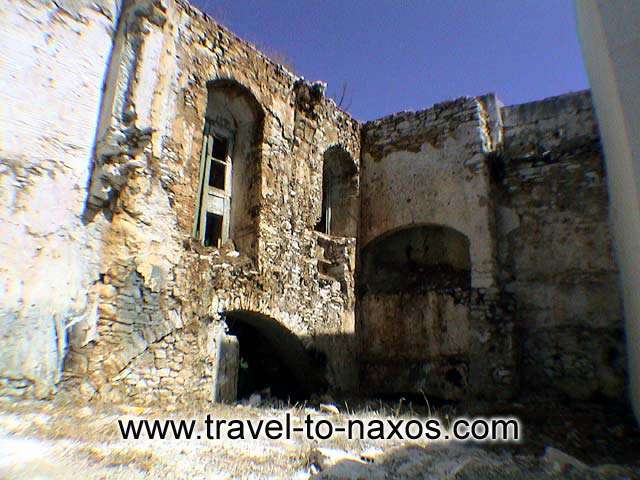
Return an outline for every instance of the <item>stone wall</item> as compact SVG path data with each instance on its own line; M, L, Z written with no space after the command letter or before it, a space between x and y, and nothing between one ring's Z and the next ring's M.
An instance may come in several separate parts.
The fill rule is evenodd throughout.
M618 273L612 254L608 215L606 178L597 127L589 93L582 92L531 103L503 108L501 112L504 125L504 144L496 160L495 173L501 186L498 201L499 256L503 288L514 295L517 307L517 324L522 354L522 385L530 390L553 389L581 399L599 393L618 400L623 397L625 378L625 352L620 294L617 281Z
M337 389L379 393L419 393L457 399L467 396L508 397L517 392L520 378L529 389L558 390L582 399L599 393L616 398L624 387L624 347L617 270L610 251L604 171L589 95L585 93L503 108L493 95L445 102L419 112L404 112L361 125L324 96L325 84L307 82L273 61L182 0L42 1L11 0L0 8L2 62L0 104L0 395L48 397L60 386L84 397L141 403L213 400L219 372L231 370L220 355L229 319L248 322L279 349L300 377L321 370L325 383ZM217 247L204 246L195 237L205 120L227 101L244 111L239 121L233 183L237 196L230 215L238 215L228 241ZM323 182L336 181L330 216L323 204Z
M70 388L79 388L88 395L100 394L115 401L130 398L140 402L181 398L180 391L189 391L194 398L211 399L216 347L226 311L252 312L272 319L300 338L306 349L322 352L328 358L327 377L338 389L354 386L352 337L354 325L353 268L349 259L355 256L355 239L343 245L348 253L338 256L334 276L321 275L317 266L322 257L314 227L320 215L323 152L336 144L348 152L357 170L359 162L359 125L324 97L322 84L307 84L184 2L137 2L130 4L121 15L101 118L89 199L90 223L104 213L111 220L104 247L101 279L97 288L101 293L96 325L79 325L74 329L66 371ZM241 249L232 240L220 248L204 247L192 238L196 211L202 142L209 86L220 81L235 86L260 109L262 120L249 177L248 220L250 241L243 240Z
M525 391L561 392L577 399L600 395L621 399L625 383L624 337L616 268L610 245L606 181L596 124L588 91L505 108L492 96L444 103L424 111L403 113L363 125L363 150L358 323L364 384L397 392L424 392L455 399L469 393L507 396L522 384ZM460 234L468 240L470 281L460 282L465 273Z
M88 226L83 218L102 92L120 2L115 0L81 1L37 1L6 0L0 7L0 85L0 201L0 394L48 397L54 390L59 378L66 347L67 329L76 322L95 323L97 290L95 284L99 277L102 235L107 223L104 215L97 215Z
M515 376L515 355L508 299L503 298L497 284L495 221L489 154L495 147L497 131L496 102L492 96L483 99L465 98L437 105L424 111L403 113L365 124L363 128L362 208L360 233L359 308L358 330L362 348L362 383L371 387L397 393L422 392L447 398L461 398L470 393L494 397L512 395ZM389 270L397 270L398 276L405 279L415 270L415 280L392 289L378 290L372 287L376 274L389 279ZM454 261L455 252L449 250L458 244L467 261ZM393 244L379 250L377 246L393 237ZM461 282L457 280L461 275L468 279Z

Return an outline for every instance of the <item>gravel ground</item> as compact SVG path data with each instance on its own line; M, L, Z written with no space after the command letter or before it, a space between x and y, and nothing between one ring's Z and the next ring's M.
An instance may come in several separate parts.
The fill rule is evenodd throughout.
M353 407L343 404L339 407L297 406L278 404L255 407L244 405L209 405L171 412L165 409L97 404L82 405L57 400L53 402L0 402L0 478L15 479L120 478L129 480L164 478L187 479L266 478L304 479L309 478L440 478L473 479L496 478L530 479L537 478L619 478L640 479L640 434L626 419L612 415L603 434L610 448L594 445L591 456L582 454L575 458L576 445L589 452L581 427L591 422L580 409L570 408L560 422L557 408L553 422L535 422L535 408L530 407L519 413L527 429L527 418L531 421L526 442L504 445L384 441L353 441L341 436L322 441L304 439L300 436L290 440L197 440L155 439L123 440L116 420L141 418L154 419L204 419L203 411L215 418L266 419L290 414L297 426L307 414L343 423L350 418L366 419L375 418L425 417L431 413L443 418L456 414L455 409L446 408L433 411L400 404L365 402ZM592 417L602 418L601 413L593 408L586 408ZM510 411L524 407L513 404Z

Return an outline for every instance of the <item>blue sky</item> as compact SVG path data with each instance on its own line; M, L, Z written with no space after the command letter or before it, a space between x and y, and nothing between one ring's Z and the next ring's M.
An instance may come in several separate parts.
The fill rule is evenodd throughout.
M403 110L418 110L444 100L466 95L479 95L494 91L505 104L521 103L588 87L576 31L572 0L272 0L190 0L241 37L254 43L265 52L293 65L296 73L310 80L326 80L330 96L339 97L343 84L347 83L347 97L344 103L357 119L365 121Z

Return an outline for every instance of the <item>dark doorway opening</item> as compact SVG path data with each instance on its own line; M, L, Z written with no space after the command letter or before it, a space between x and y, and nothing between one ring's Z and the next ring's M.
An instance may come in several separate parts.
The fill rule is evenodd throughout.
M304 396L301 386L296 380L291 370L281 358L269 340L256 328L232 316L229 322L229 333L238 338L240 349L240 357L238 377L238 388L237 393L238 399L248 398L251 394L269 389L271 395L283 399L291 398L293 400L297 400Z
M320 391L326 387L321 366L312 354L305 350L298 338L275 320L269 317L253 312L236 311L225 314L229 334L237 337L239 344L239 361L237 399L246 399L254 393L266 393L281 400L299 401L307 399L312 393Z

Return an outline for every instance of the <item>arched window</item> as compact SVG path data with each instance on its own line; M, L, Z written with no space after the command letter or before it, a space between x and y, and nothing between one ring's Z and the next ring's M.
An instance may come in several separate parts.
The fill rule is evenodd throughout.
M358 202L358 186L357 167L350 155L345 149L339 146L328 148L323 157L322 207L320 220L316 226L316 231L335 236L355 237L357 232Z
M259 150L262 133L263 112L257 101L248 90L234 82L225 80L215 82L209 85L201 158L198 199L194 232L195 237L206 246L218 247L231 238L239 250L249 251L255 231L255 223L250 213L257 197L254 190L258 173Z

